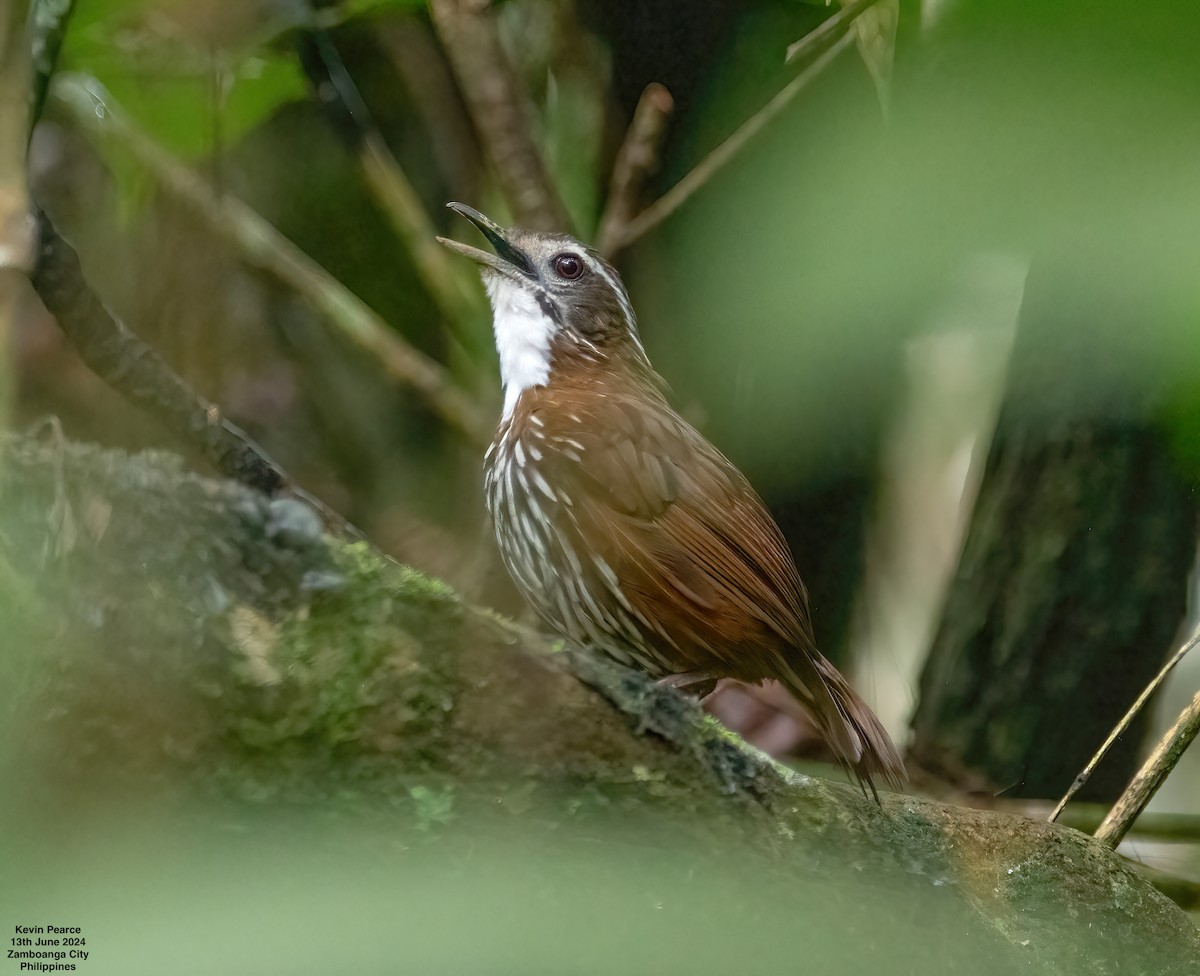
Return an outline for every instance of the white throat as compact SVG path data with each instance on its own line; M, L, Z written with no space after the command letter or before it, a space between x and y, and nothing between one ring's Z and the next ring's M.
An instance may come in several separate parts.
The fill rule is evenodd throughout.
M494 313L494 331L505 395L503 413L504 418L510 417L522 392L530 387L547 385L550 373L550 349L555 323L544 313L534 296L515 282L495 274L487 274L484 282Z

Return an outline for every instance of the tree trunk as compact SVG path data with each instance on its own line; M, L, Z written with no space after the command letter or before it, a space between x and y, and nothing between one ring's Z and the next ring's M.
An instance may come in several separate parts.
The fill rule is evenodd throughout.
M1130 275L1130 264L1084 251L1076 261L1040 262L1031 276L1012 362L1010 383L960 563L922 679L910 760L964 788L1028 797L1059 798L1162 664L1186 615L1188 575L1196 554L1196 495L1169 450L1160 416L1174 392L1169 362L1188 330L1168 313L1172 285ZM1114 800L1135 770L1146 721L1143 714L1097 770L1079 798Z
M1003 436L992 450L958 572L923 674L910 757L920 766L968 788L1029 797L1058 798L1162 664L1186 611L1188 573L1194 553L1193 511L1168 454L1154 431L1118 427L1098 429L1082 424L1051 442ZM1111 801L1136 770L1145 714L1113 748L1080 797Z

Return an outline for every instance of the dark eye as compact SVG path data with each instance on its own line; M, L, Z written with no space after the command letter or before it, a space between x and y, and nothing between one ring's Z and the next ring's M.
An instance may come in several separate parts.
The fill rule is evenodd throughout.
M578 279L584 272L584 263L580 256L567 252L555 256L552 260L552 266L557 275L564 279L573 280Z

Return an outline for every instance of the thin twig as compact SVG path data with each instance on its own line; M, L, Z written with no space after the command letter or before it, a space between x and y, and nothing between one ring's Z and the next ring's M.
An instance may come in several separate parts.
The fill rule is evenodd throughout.
M428 23L418 18L393 18L380 21L375 28L375 38L388 58L427 136L428 147L454 200L480 200L480 182L483 170L482 151L472 127L449 65Z
M457 260L436 242L437 231L418 194L392 152L328 33L317 26L297 36L300 59L315 94L330 115L338 129L357 154L369 187L408 253L420 278L453 335L477 359L490 337L476 329L472 334L470 324L486 322L485 309L474 275L467 277L469 265Z
M788 63L824 52L835 40L847 33L855 20L879 0L855 0L843 7L813 30L789 46L784 62Z
M229 243L247 263L270 274L307 299L342 335L374 355L391 378L414 389L444 421L480 444L490 441L492 424L484 418L476 403L454 384L445 368L408 344L369 307L246 204L228 195L218 195L207 182L135 127L97 82L77 75L59 77L54 86L54 95L93 136L119 142L154 178L158 184L200 217L214 234Z
M1095 833L1095 838L1111 848L1116 848L1180 759L1183 753L1200 732L1200 692L1198 692L1170 730L1165 734Z
M107 309L85 280L76 251L61 237L46 213L39 213L39 256L31 280L46 309L53 315L82 361L108 384L149 415L154 416L185 441L197 447L207 460L221 473L266 494L274 494L290 479L246 434L223 417L218 407L194 392L149 346Z
M854 41L850 34L845 34L786 86L762 109L748 120L660 198L643 211L626 226L623 234L613 248L615 252L627 247L672 214L721 169L756 135L788 106L795 97L821 75L827 66Z
M570 229L568 216L533 135L530 109L502 46L493 15L486 0L431 0L430 7L434 27L449 59L475 127L498 182L517 223L535 230L558 231Z
M490 321L476 274L467 279L457 268L470 269L467 263L450 264L451 253L436 243L438 233L415 190L379 132L364 134L358 150L360 162L369 187L381 205L409 254L418 273L455 338L476 355L490 340L490 332L469 331L470 324Z
M1146 687L1120 721L1105 740L1096 753L1075 779L1066 793L1058 803L1048 818L1050 822L1056 821L1070 801L1087 782L1096 768L1116 741L1129 727L1151 697L1158 689L1173 669L1200 641L1200 627L1195 634L1176 651L1150 683Z
M1137 837L1151 840L1187 844L1200 843L1200 815L1171 813L1143 813L1131 830ZM1075 803L1060 818L1059 823L1087 833L1094 833L1108 813L1108 808L1102 804L1090 803Z
M611 256L627 224L636 214L647 180L658 169L662 142L674 105L672 97L665 87L657 83L651 83L643 91L624 139L615 159L609 187L607 204L597 230L595 246L600 253Z

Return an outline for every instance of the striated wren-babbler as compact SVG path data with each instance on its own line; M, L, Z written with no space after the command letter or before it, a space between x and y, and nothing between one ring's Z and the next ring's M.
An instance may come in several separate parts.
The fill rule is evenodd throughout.
M632 305L617 272L595 252L569 236L502 228L471 207L454 202L448 206L472 222L492 244L495 254L439 237L440 243L478 263L491 304L504 390L503 415L485 459L485 491L502 558L519 590L541 617L569 640L592 646L677 686L710 689L721 676L754 683L777 678L803 704L841 763L869 786L877 777L894 786L904 778L903 765L889 737L871 710L816 648L803 586L785 540L764 505L740 471L669 405L638 336Z

